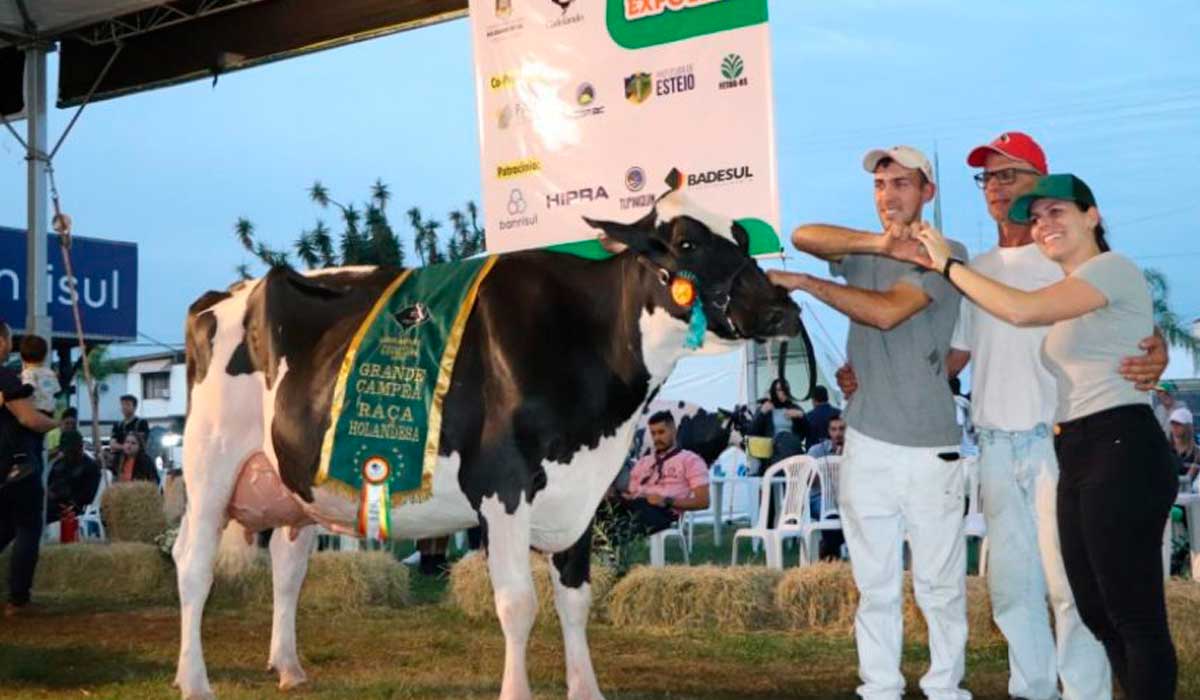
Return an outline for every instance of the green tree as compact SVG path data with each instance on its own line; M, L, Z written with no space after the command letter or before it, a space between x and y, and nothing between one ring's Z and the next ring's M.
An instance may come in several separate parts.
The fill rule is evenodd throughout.
M88 351L88 360L92 381L87 387L91 410L92 443L98 454L100 444L99 403L101 391L106 388L104 380L113 375L123 373L128 370L129 363L126 359L108 357L108 345L100 345L92 348Z
M323 209L335 208L342 219L343 229L335 245L333 234L323 220L318 219L312 229L302 231L292 245L291 250L299 264L311 269L344 265L371 264L403 266L406 260L404 243L389 223L387 208L392 199L391 189L380 178L370 188L369 199L360 207L335 200L326 186L317 180L308 189L309 200ZM425 218L416 206L405 212L413 232L412 247L423 266L463 259L484 252L484 231L479 225L478 206L469 200L462 211L456 210L448 214L451 225L449 238L444 245L439 235L443 222ZM243 216L235 221L234 234L243 247L267 266L291 264L288 251L273 248L258 238L255 225ZM235 269L240 279L251 279L252 273L249 265L241 264Z
M1166 277L1161 271L1153 268L1145 268L1143 273L1151 292L1153 313L1155 324L1169 345L1182 348L1188 353L1193 362L1194 370L1200 369L1200 341L1192 334L1190 326L1180 318L1170 307L1169 301L1170 287Z

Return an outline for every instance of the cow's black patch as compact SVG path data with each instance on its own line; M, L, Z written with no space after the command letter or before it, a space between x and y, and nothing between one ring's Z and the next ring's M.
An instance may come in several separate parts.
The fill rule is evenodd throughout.
M560 578L561 583L567 588L579 588L585 583L590 581L590 560L592 535L593 529L590 524L577 542L569 548L553 555L552 560Z
M255 371L249 352L247 342L244 340L236 346L225 369L226 373L232 376L250 374Z
M192 387L203 380L207 374L211 360L213 348L213 341L217 328L216 318L210 313L204 313L218 303L232 297L229 292L208 291L189 307L185 330L185 346L187 370L186 374L189 400Z

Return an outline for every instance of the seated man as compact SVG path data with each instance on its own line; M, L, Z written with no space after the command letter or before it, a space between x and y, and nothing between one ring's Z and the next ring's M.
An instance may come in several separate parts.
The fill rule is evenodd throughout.
M641 458L634 466L630 474L628 486L616 510L627 513L629 536L648 535L669 528L683 511L706 509L709 505L708 469L703 459L694 453L676 447L676 427L672 415L665 410L650 416L648 429L653 445L653 452Z
M846 429L846 420L839 415L830 420L828 426L829 437L813 446L808 452L808 456L818 459L831 456L839 456L843 454ZM843 533L839 530L825 530L821 534L818 557L822 560L837 560L841 558L841 549L844 542ZM822 484L818 481L810 492L810 512L814 520L821 518ZM831 480L836 479L836 475L830 467Z
M100 481L100 469L96 461L84 453L82 436L79 432L72 430L61 433L59 444L61 456L52 463L48 479L47 504L46 519L48 523L59 520L66 508L72 509L78 516L94 500Z

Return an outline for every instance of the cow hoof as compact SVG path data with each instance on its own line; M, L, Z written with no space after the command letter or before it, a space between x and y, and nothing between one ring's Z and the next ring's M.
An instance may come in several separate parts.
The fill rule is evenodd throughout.
M289 670L280 671L279 689L283 691L288 691L306 683L307 679L306 675L300 668Z

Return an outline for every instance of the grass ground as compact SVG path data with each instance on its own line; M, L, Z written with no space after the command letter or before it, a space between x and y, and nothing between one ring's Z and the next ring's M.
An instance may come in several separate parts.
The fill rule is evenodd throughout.
M301 614L298 623L300 650L311 684L289 694L297 698L496 698L503 665L503 637L497 625L470 620L446 603L446 580L414 577L414 605L405 609L377 608L361 613ZM851 637L772 632L726 634L680 629L646 632L594 622L588 630L599 681L609 700L639 700L653 698L754 699L852 699L857 682L854 646ZM178 611L173 607L142 608L122 603L110 593L89 598L40 597L41 611L27 617L0 620L0 698L107 698L136 700L178 697L171 687L178 647ZM270 632L270 610L210 607L203 627L209 674L219 698L243 699L281 697L265 668ZM555 622L536 625L527 653L530 676L537 699L566 697L561 639ZM1008 699L1006 649L1002 644L970 649L965 685L982 700ZM915 684L929 662L926 649L911 644L903 654L912 697L920 697ZM717 549L706 530L699 532L694 560L728 562L728 543ZM1181 667L1181 698L1200 697L1200 666L1186 661ZM119 588L119 582L97 581L97 587ZM679 555L672 543L667 554L673 562Z

